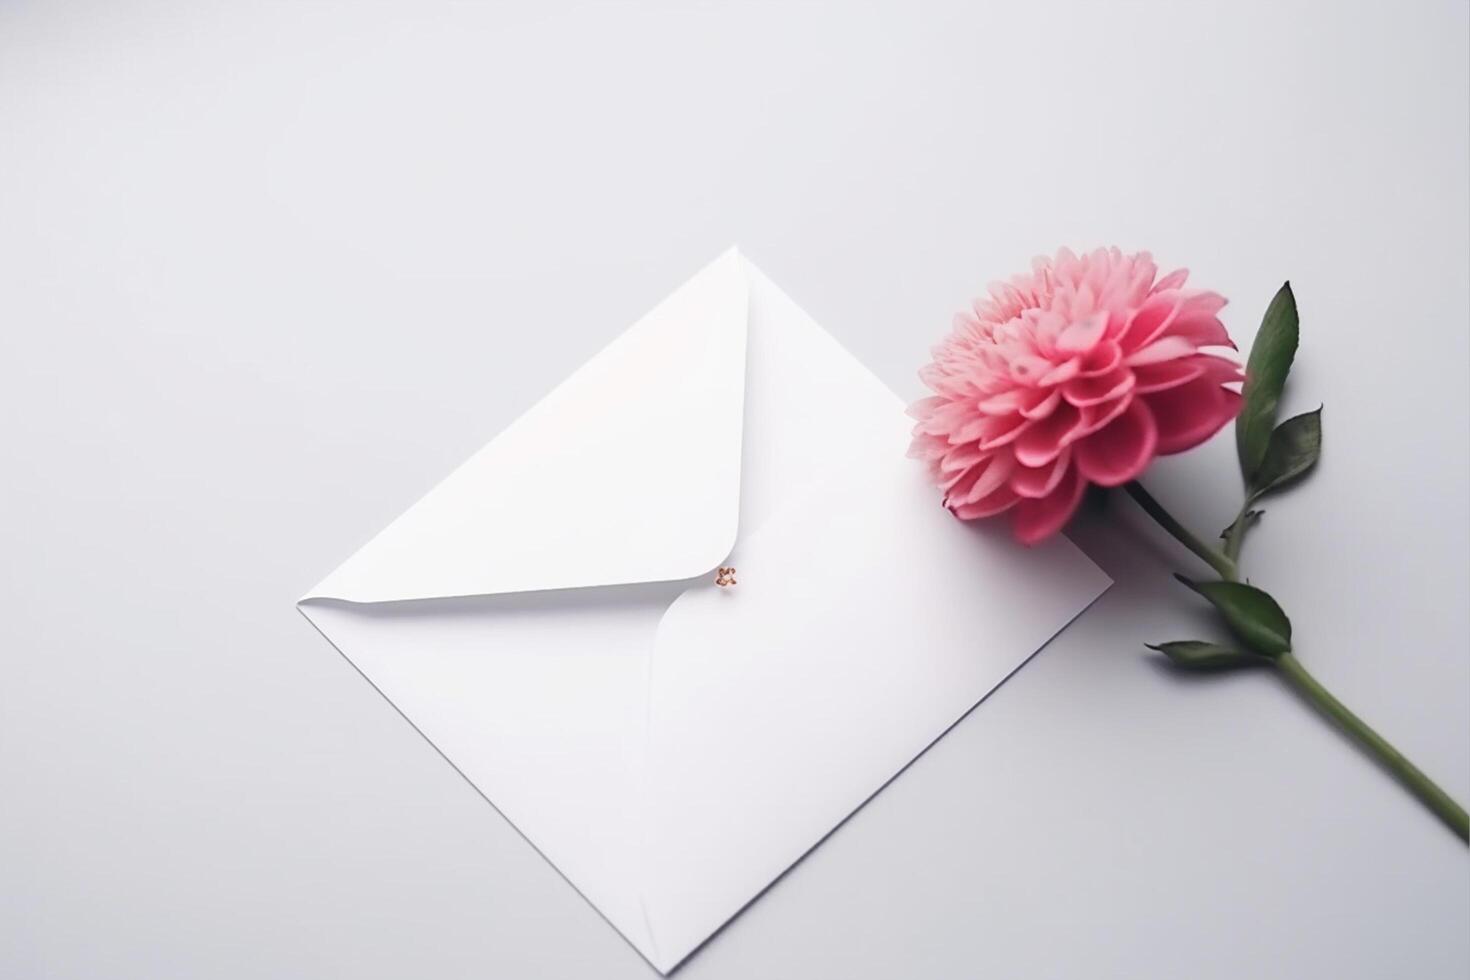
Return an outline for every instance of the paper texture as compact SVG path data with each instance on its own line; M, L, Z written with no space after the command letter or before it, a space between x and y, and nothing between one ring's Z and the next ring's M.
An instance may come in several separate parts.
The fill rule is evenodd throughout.
M1001 528L966 526L945 512L918 464L904 457L909 426L900 400L734 250L702 271L319 585L300 604L307 617L561 872L659 971L669 971L1005 678L1107 587L1107 577L1062 537L1036 549L1020 549ZM739 585L718 590L710 573L720 564L737 566Z

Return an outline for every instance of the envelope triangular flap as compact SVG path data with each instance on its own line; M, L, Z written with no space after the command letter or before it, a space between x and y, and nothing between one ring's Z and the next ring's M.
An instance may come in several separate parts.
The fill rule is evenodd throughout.
M377 602L560 589L691 578L715 567L734 546L738 522L748 294L746 274L739 253L732 249L700 272L598 354L340 566L305 597Z

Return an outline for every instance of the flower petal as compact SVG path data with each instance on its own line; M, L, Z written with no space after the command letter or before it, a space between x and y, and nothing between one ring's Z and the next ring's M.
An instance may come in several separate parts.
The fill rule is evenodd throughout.
M1182 452L1204 442L1237 415L1241 406L1241 395L1202 377L1186 385L1148 395L1143 399L1156 422L1159 435L1157 451L1161 455Z
M1161 279L1154 286L1151 292L1161 292L1181 288L1187 279L1189 273L1187 269L1182 268L1173 271Z
M1081 408L1084 424L1073 436L1073 440L1087 436L1103 428L1126 411L1135 397L1133 392L1127 392L1111 403L1106 402Z
M911 418L922 421L927 419L940 407L947 403L948 399L938 396L932 396L918 400L907 407L906 412Z
M1053 367L1050 371L1040 377L1036 383L1041 386L1057 385L1066 382L1079 373L1081 368L1081 362L1079 358L1074 357Z
M1119 338L1125 352L1136 350L1147 345L1163 335L1176 314L1184 297L1177 289L1153 293L1132 315Z
M1014 444L1016 460L1026 467L1044 467L1055 459L1066 445L1075 439L1074 431L1081 429L1085 420L1083 414L1075 407L1062 401L1050 417L1036 421Z
M1136 381L1136 391L1140 394L1162 391L1185 384L1201 376L1204 372L1204 366L1197 357L1165 361L1154 364L1136 366L1134 370Z
M1061 390L1056 388L1049 389L1033 389L1031 398L1024 400L1030 404L1023 404L1019 414L1028 419L1035 419L1044 418L1052 414L1062 396Z
M1201 354L1192 359L1196 363L1202 365L1204 370L1204 377L1218 384L1226 384L1244 381L1245 376L1242 367L1236 362L1228 358L1210 354Z
M1060 531L1076 510L1086 487L1086 482L1074 467L1069 467L1059 485L1043 499L1022 499L1015 511L1012 526L1015 537L1025 545L1034 545Z
M1169 329L1169 335L1183 337L1191 341L1197 347L1222 346L1235 348L1234 344L1222 322L1213 315L1178 316Z
M941 473L952 473L961 472L974 466L986 458L987 454L979 447L978 443L971 443L966 445L953 447L939 460L939 469Z
M939 436L944 436L961 426L974 415L974 410L965 404L942 398L939 404L921 409L929 412L928 417L920 420L917 427L920 431Z
M1223 296L1210 290L1197 289L1182 291L1183 298L1178 319L1191 318L1202 316L1215 316L1228 304L1228 300Z
M1032 421L1019 414L1015 415L988 417L990 423L980 437L980 449L988 451L1013 442L1032 425Z
M1014 456L1007 450L991 456L985 461L970 470L948 490L945 500L947 505L954 506L974 503L988 496L997 489L1005 485L1015 468Z
M1055 346L1060 353L1067 354L1083 353L1093 348L1102 337L1108 322L1108 315L1106 311L1098 311L1065 327L1056 339ZM1089 299L1088 308L1092 305Z
M921 431L916 426L907 455L910 458L922 460L936 460L947 452L949 447L941 438Z
M977 415L962 424L958 428L947 433L946 437L948 442L953 445L961 445L971 443L982 438L1000 418L996 416Z
M1083 357L1079 375L1085 377L1095 376L1108 373L1116 368L1122 362L1122 350L1116 342L1110 341L1103 341L1096 346Z
M1120 367L1110 374L1093 377L1079 377L1067 383L1062 389L1062 396L1070 403L1079 407L1095 405L1112 400L1124 394L1133 388L1135 381L1133 372L1129 368Z
M1141 474L1154 457L1159 437L1153 413L1138 399L1133 399L1126 411L1110 424L1077 443L1075 457L1078 470L1090 481L1102 486L1119 486Z
M977 406L978 410L982 413L990 415L1005 415L1016 411L1020 408L1024 389L1020 388L1011 388L980 401Z
M1205 289L1177 292L1178 303L1173 314L1158 326L1152 334L1133 333L1129 335L1129 342L1134 349L1145 347L1166 336L1178 336L1190 340L1196 347L1209 346L1235 346L1216 314L1228 303L1223 296Z
M1021 499L1008 487L1001 487L988 496L976 502L952 507L951 512L957 517L963 520L971 520L993 516L1013 507Z
M1124 363L1130 366L1148 365L1189 356L1197 352L1197 347L1185 338L1170 334L1125 356Z
M1008 485L1021 497L1033 499L1043 498L1051 494L1062 481L1071 465L1072 450L1068 447L1061 452L1051 464L1040 468L1016 467L1010 475Z
M1015 359L1011 365L1011 374L1017 383L1028 385L1036 384L1038 379L1045 376L1053 367L1052 362L1038 355L1025 355Z

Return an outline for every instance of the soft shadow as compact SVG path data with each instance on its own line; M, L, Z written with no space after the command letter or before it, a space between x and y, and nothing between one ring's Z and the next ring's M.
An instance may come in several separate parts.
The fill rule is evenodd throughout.
M632 610L665 608L683 592L698 585L698 579L672 582L640 583L583 588L490 595L433 598L365 603L325 598L310 598L299 603L303 607L327 607L346 611L369 619L464 618L496 616L576 614L611 609Z

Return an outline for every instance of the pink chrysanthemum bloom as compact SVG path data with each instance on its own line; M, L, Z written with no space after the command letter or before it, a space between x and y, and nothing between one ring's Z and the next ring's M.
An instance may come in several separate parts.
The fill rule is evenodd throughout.
M1243 380L1238 363L1201 349L1234 346L1217 315L1227 301L1217 293L1183 288L1188 272L1180 269L1156 281L1157 268L1147 252L1126 256L1115 247L1079 257L1062 248L1053 259L1037 258L1031 273L989 286L990 296L955 318L953 333L933 351L934 360L919 376L937 394L913 404L909 413L917 419L910 455L927 463L952 513L965 520L1012 512L1015 536L1033 544L1060 530L1074 512L1088 483L1115 487L1136 478L1156 456L1184 451L1206 440L1239 413L1241 396L1225 385Z

